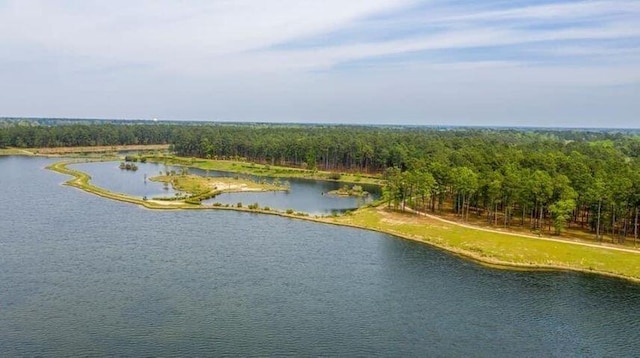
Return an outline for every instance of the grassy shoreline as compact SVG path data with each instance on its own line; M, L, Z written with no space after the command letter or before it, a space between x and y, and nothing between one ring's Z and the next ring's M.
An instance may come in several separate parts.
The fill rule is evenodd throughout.
M287 213L279 211L240 207L208 206L197 205L184 202L162 202L140 199L123 194L114 193L90 184L91 177L86 173L68 168L67 165L75 162L57 162L46 168L73 177L64 184L102 197L138 205L148 209L159 210L229 210L272 215L327 224L351 227L388 234L397 237L430 245L459 256L493 268L524 270L547 270L574 271L619 278L634 282L640 283L640 251L624 250L606 247L595 247L581 243L548 241L505 233L494 233L435 220L431 218L413 214L388 211L380 207L362 208L348 215L337 217L313 217L299 213Z
M211 198L223 193L249 192L288 191L287 187L279 185L264 183L259 183L246 179L235 177L204 177L195 175L181 174L166 174L149 178L149 181L165 183L165 185L171 185L173 188L182 192L188 193L188 197L166 198L159 198L156 200L178 200L183 199L187 202L196 204L203 200Z
M382 179L377 176L346 173L334 173L326 171L321 171L273 165L267 165L241 161L194 158L189 158L170 156L148 156L146 157L149 162L161 163L168 165L182 165L203 170L211 170L228 172L262 177L283 178L292 178L312 180L331 181L353 184L361 184L382 185Z
M352 216L345 216L334 219L334 223L388 234L410 240L428 244L459 256L493 268L532 270L572 271L618 278L640 283L640 251L565 241L552 241L507 233L495 233L444 222L428 217L394 211L390 211L377 207L358 210Z
M127 145L105 146L66 147L53 147L31 148L0 148L0 155L14 155L37 156L51 156L55 157L76 154L92 154L113 153L131 151L164 151L169 148L169 144L152 144L150 145Z

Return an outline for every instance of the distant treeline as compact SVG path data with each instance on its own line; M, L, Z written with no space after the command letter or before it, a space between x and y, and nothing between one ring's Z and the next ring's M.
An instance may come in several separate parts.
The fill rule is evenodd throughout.
M45 147L103 146L150 144L169 144L173 137L173 133L178 127L169 125L126 125L104 124L76 124L49 126L20 122L19 124L7 125L0 127L0 147L36 148Z
M383 173L386 180L385 196L391 205L435 211L452 210L464 219L481 216L494 225L520 225L542 230L554 229L558 232L570 225L591 230L598 236L606 234L620 241L628 237L637 237L640 202L640 136L622 131L479 129L405 127L239 124L105 124L50 126L5 123L0 129L0 146L26 147L146 144L172 144L172 149L181 156L240 160L343 172Z

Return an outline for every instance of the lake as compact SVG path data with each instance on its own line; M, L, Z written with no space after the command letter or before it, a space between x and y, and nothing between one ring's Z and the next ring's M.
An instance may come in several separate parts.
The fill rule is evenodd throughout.
M380 188L373 185L360 185L371 194L366 197L343 197L326 194L330 191L335 190L346 184L335 182L291 178L286 180L289 184L290 191L224 193L210 199L203 201L203 205L211 205L215 203L228 204L233 207L239 202L246 206L257 202L261 208L267 206L273 209L284 211L291 209L315 215L326 215L355 209L380 197ZM138 171L119 170L119 162L96 162L75 164L69 167L91 174L93 184L111 191L141 198L145 196L149 198L173 196L177 193L170 187L165 188L162 183L149 181L144 179L159 175L159 173L174 170L180 174L181 168L154 163L137 163ZM246 178L256 181L265 180L272 183L273 178L261 178L253 176L219 171L207 171L190 168L189 172L196 175L215 177L239 177ZM278 180L284 183L284 178Z
M377 233L258 214L223 211L155 211L101 198L60 184L69 177L43 169L52 161L44 158L0 157L1 188L0 281L0 350L3 356L401 356L413 357L438 356L534 357L635 356L640 352L640 284L576 273L503 271L483 267L427 246Z

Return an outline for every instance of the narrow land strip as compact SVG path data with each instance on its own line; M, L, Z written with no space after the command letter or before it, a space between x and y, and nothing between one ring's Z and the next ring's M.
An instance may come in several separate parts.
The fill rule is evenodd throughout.
M103 197L139 205L151 209L222 209L261 213L337 225L347 226L380 232L403 238L428 244L476 261L486 265L512 269L551 270L571 270L621 278L640 283L640 252L633 250L621 249L568 241L534 237L526 235L501 232L487 229L483 230L436 217L391 211L386 210L382 207L369 207L358 210L351 214L338 217L312 217L269 210L229 207L220 207L196 205L182 201L170 202L160 202L135 198L127 195L109 192L90 183L90 176L85 173L67 168L68 162L60 162L47 167L57 172L73 176L66 184Z
M99 153L135 151L165 151L169 148L169 144L154 144L150 145L127 145L105 146L66 147L54 147L32 148L8 148L0 149L0 155L32 155L55 156L71 154L94 153Z

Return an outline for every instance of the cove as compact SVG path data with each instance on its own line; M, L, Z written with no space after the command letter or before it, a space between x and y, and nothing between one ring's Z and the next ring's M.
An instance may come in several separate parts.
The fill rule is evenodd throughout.
M290 188L289 192L265 192L225 193L204 201L202 205L209 206L215 203L227 204L233 206L240 202L245 206L258 202L261 207L267 206L273 209L284 211L291 209L313 215L324 215L356 209L379 198L381 190L375 185L363 185L364 189L372 194L365 198L347 197L341 197L325 194L331 191L340 188L344 183L291 178L286 180ZM157 175L160 173L173 170L179 173L182 167L152 163L137 163L139 169L135 171L118 170L119 162L99 162L72 164L68 167L90 174L92 184L111 191L141 198L145 197L173 196L176 192L172 189L164 190L162 183L152 182L143 180ZM203 176L218 177L240 177L258 181L265 180L272 182L274 178L262 178L254 176L227 172L189 168L189 173ZM286 179L277 179L284 182Z
M3 232L0 236L0 350L10 356L120 355L151 356L183 355L296 356L313 355L336 356L634 356L640 349L636 333L640 327L640 285L617 280L572 273L491 270L421 244L377 233L263 215L225 211L153 211L120 202L107 200L59 184L69 178L44 169L51 161L40 158L0 157L2 203L0 210Z

